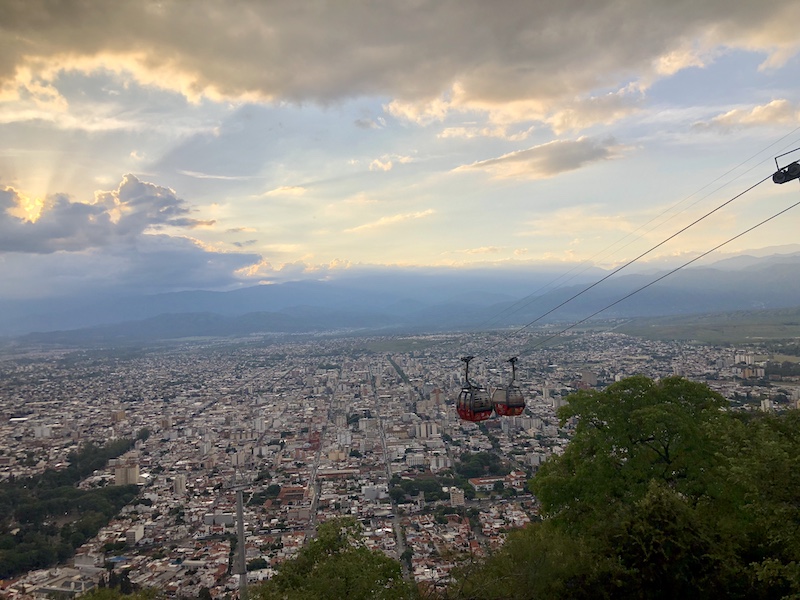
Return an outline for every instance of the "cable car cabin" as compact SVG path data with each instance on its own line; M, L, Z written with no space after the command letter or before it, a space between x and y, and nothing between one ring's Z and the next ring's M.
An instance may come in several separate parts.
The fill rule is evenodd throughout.
M485 388L475 386L468 384L463 386L457 402L457 413L462 420L474 422L479 422L490 418L494 409L489 393Z
M525 405L525 400L520 387L515 383L516 375L516 368L517 356L508 360L512 366L512 376L508 385L497 388L492 395L492 400L494 411L500 416L518 416L524 411Z
M525 399L519 386L513 385L512 386L496 388L492 396L492 400L494 411L500 416L517 416L521 415L525 407Z
M474 422L479 422L490 418L493 411L493 404L488 391L483 387L473 384L469 379L468 371L469 363L474 357L468 356L461 359L465 364L465 383L462 387L456 406L459 417L463 420Z

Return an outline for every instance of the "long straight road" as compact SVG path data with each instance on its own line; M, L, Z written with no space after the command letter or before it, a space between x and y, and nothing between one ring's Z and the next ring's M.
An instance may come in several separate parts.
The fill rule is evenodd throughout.
M393 474L391 467L391 459L388 452L384 427L380 412L380 404L375 383L375 379L372 373L372 368L370 365L368 373L379 431L387 478L387 482L390 482ZM403 555L406 549L402 527L398 513L398 508L395 502L390 498L393 516L393 526L396 542L396 546L398 559ZM401 560L403 570L405 578L410 578L411 575L405 562Z
M320 462L322 448L324 444L325 436L327 429L332 417L332 408L335 396L335 388L331 393L328 402L326 419L322 426L320 433L320 443L315 453L308 484L312 499L310 510L310 516L308 525L306 529L306 535L307 539L311 539L315 537L316 533L316 516L321 486L317 480L317 474Z

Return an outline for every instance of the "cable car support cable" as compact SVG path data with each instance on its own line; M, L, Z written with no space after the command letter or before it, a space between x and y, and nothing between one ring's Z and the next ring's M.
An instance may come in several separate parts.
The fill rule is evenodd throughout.
M525 401L520 388L516 383L516 363L519 356L514 356L508 360L512 368L512 375L508 385L497 387L490 398L487 388L474 384L469 377L469 362L475 358L470 355L461 359L465 364L465 381L457 402L457 412L461 418L468 421L477 422L490 418L493 412L503 416L515 416L523 413ZM800 178L800 163L795 161L740 192L613 271L530 322L503 337L497 342L487 347L488 351L496 347L616 274L757 187L771 177L774 183L780 184ZM718 245L628 294L623 297L560 331L536 343L527 353L533 350L627 299L724 246L800 205L800 200ZM716 181L752 159L752 157L711 182ZM663 212L660 216L682 203L684 200ZM799 127L779 140L784 139L799 129ZM689 206L695 206L702 198ZM643 227L656 219L651 220L638 229Z
M505 315L511 316L533 303L538 297L539 292L549 289L559 289L567 283L590 268L596 258L603 255L614 247L668 213L713 184L729 175L755 158L800 130L799 126L717 177L691 194L669 207L634 230L551 281L543 285L523 298L476 326L475 330L485 329L489 325L496 322ZM648 233L663 225L725 187L740 177L748 173L770 159L763 159L733 179L722 184L652 228L643 233ZM626 244L618 248L614 252L624 249L645 234L637 236ZM583 266L583 268L554 288L550 288L555 284ZM796 140L780 149L794 146L798 144Z
M772 177L771 174L729 199L669 236L660 242L634 258L613 270L603 277L582 290L563 301L556 306L519 328L510 333L497 342L489 346L487 350L493 349L531 326L592 289L644 257L710 216L754 189Z
M792 209L800 205L800 200L734 236L681 265L655 279L599 310L552 335L536 343L532 348L528 349L526 353L530 353L533 350L579 325L587 321L638 293L648 288L680 270L703 258L713 252L787 212Z

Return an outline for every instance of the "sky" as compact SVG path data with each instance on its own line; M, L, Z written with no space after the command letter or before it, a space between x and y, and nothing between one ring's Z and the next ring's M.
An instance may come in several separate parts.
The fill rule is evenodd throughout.
M572 269L577 263L609 268L631 259L775 170L775 156L800 147L800 37L796 23L800 0L775 0L576 0L232 1L3 0L0 27L0 282L0 298L42 297L84 293L224 289L302 279L331 279L395 269ZM769 180L642 259L651 266L674 264L711 248L797 201L797 185L777 186ZM727 252L797 244L800 207L726 246ZM800 157L798 153L780 158L780 166Z

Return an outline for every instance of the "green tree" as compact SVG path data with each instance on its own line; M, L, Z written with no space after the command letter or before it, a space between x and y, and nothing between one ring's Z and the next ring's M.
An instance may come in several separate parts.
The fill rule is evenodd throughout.
M80 596L81 600L154 600L159 598L159 592L153 588L149 588L126 595L122 593L119 589L113 589L106 587L104 588L96 588Z
M714 434L724 417L720 410L726 403L722 397L704 385L679 378L668 378L657 383L640 375L613 384L603 391L583 390L568 397L568 404L558 411L562 426L573 419L576 423L574 435L563 455L545 463L532 481L531 489L542 503L545 514L586 527L587 520L604 526L604 515L630 505L643 497L651 480L656 480L696 499L708 491L707 477L716 460L718 444Z
M268 566L268 562L262 557L258 557L247 562L246 568L248 572L249 571L257 570L266 568Z
M544 598L580 598L579 589L586 585L596 567L598 558L581 539L568 535L551 522L544 522L520 531L511 532L501 551L492 555L483 563L470 562L454 570L452 583L448 592L448 597L486 600Z
M796 411L774 416L730 413L721 397L703 385L672 377L658 382L634 376L604 390L574 393L559 414L563 424L575 424L574 436L563 455L550 458L529 485L541 501L545 520L510 535L503 548L484 562L456 573L451 596L474 598L760 598L800 598L800 438L800 413Z
M253 588L251 595L262 600L283 599L289 600L310 598L321 599L396 599L415 598L414 588L402 578L401 564L380 552L370 551L363 543L360 524L351 518L342 518L329 521L319 526L317 537L308 544L293 558L283 563L275 576L264 584Z

